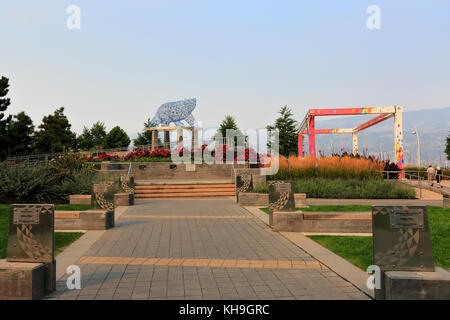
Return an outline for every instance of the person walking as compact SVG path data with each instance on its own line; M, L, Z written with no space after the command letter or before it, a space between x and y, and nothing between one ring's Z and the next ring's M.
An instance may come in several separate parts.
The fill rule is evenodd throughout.
M442 180L442 173L443 175L441 168L438 166L436 169L435 178L438 185L438 186L442 188L441 182Z
M428 182L430 186L433 186L433 180L435 176L435 169L431 166L433 165L429 165L427 169L428 181Z

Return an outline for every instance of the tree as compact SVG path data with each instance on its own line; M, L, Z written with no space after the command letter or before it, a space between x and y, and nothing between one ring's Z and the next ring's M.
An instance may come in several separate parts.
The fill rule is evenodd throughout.
M141 134L139 132L137 138L133 140L134 145L137 146L151 145L152 143L152 132L154 132L146 129L150 127L150 119L145 122L144 124L144 128ZM159 138L158 140L158 144L160 144Z
M279 154L285 156L293 155L297 155L298 151L298 142L297 123L293 117L293 113L287 106L283 106L280 110L279 113L281 116L277 118L273 126L267 126L267 130L278 130L279 134ZM268 145L270 148L271 141Z
M5 77L1 77L0 82L0 160L6 157L8 144L7 140L6 135L7 124L11 121L11 115L5 117L5 112L10 104L10 99L5 97L9 91L9 79Z
M71 126L67 118L64 114L64 107L61 107L52 114L44 117L38 131L35 134L35 143L36 151L41 153L62 152L74 147L76 144L76 134L70 130Z
M450 160L450 131L449 133L449 137L448 135L447 140L445 152L447 155L447 159Z
M106 136L103 143L103 147L106 149L119 148L124 147L128 147L131 141L130 139L124 130L118 126L117 126L112 129L111 130Z
M84 126L82 134L77 138L78 142L78 146L80 149L81 150L89 150L93 149L94 144L93 143L93 138L90 129L89 129L85 126Z
M234 118L230 115L227 115L220 125L216 134L216 137L220 135L223 139L223 143L226 144L232 144L227 142L229 140L226 136L227 130L235 130L238 136L234 138L235 142L235 146L237 143L237 137L245 137L244 135L238 127L236 122Z
M89 129L84 126L83 132L78 138L78 142L80 149L85 150L90 150L94 148L100 149L102 147L104 140L106 136L106 128L103 122L98 121Z
M23 112L21 112L16 115L14 115L13 119L9 123L7 127L7 131L8 153L9 156L16 156L25 155L31 153L33 146L33 139L34 127L32 119Z

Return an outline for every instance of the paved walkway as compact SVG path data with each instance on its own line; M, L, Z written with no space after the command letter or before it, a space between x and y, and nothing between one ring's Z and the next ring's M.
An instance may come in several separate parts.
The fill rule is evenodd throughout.
M116 227L105 232L78 260L82 275L82 290L67 290L65 274L57 283L57 291L47 298L54 299L269 299L369 299L363 293L280 234L272 232L264 223L229 199L211 199L207 200L141 200L122 214L116 223Z

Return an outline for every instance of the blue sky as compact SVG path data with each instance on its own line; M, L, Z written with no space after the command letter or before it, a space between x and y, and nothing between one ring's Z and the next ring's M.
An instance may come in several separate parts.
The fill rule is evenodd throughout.
M98 120L104 121L109 129L118 124L129 133L141 131L145 120L151 117L161 103L195 96L199 103L193 115L205 126L217 126L227 113L233 115L241 128L259 128L273 122L280 106L288 104L300 122L309 107L337 107L403 105L406 110L450 107L450 1L301 1L167 0L139 1L73 0L11 1L1 0L0 21L0 74L10 78L12 106L8 110L14 114L25 109L37 126L45 115L63 105L76 133ZM81 8L81 30L68 30L66 9L73 3ZM381 30L369 30L366 26L368 5L378 5L381 10Z

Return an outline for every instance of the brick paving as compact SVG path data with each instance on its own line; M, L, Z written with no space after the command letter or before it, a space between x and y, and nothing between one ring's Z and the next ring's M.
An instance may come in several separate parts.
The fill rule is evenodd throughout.
M57 291L49 295L48 299L106 300L115 299L222 299L226 300L239 299L369 299L364 293L332 271L327 269L307 253L278 233L273 233L260 219L253 219L249 212L238 206L230 199L212 199L208 200L151 200L139 201L123 213L113 229L107 230L82 256L77 263L81 268L82 290L67 290L66 285L67 274L57 282ZM207 218L213 216L222 218Z

